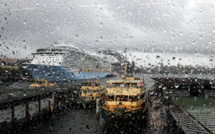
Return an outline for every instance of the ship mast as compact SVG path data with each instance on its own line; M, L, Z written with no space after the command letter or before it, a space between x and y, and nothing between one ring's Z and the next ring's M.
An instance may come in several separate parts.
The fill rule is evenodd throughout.
M126 62L127 58L127 48L125 48L124 53L125 53L125 57L123 61L124 67L124 77L126 77L127 73L127 66Z

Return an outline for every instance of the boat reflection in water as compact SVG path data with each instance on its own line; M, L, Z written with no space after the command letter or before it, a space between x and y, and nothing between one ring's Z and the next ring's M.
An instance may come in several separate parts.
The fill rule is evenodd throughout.
M147 105L146 92L144 89L144 81L139 79L140 78L132 77L125 77L124 79L120 80L108 81L108 86L106 90L106 95L103 99L104 101L101 107L100 112L102 117L108 125L112 125L120 127L120 123L122 126L131 124L130 125L129 127L133 124L138 121L142 121L146 118L147 112ZM127 129L122 129L125 130Z

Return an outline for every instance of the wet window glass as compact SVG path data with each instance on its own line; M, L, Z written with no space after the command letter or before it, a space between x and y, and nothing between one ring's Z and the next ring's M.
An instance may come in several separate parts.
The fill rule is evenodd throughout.
M107 97L107 101L114 101L114 95L108 95Z
M68 133L125 134L139 133L156 134L202 133L207 134L215 133L215 75L215 41L214 37L215 31L215 0L105 0L60 0L0 0L0 134L45 134L49 133L60 134Z

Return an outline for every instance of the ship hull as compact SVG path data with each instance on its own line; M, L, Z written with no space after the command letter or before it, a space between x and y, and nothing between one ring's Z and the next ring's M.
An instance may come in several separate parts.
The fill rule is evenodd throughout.
M140 108L140 109L129 112L112 112L102 108L103 109L99 109L101 110L100 112L103 119L104 117L105 122L109 124L114 124L114 122L122 122L120 121L125 122L131 121L144 120L146 118L147 114L147 108Z
M105 130L106 133L116 133L114 134L123 133L145 133L144 130L145 129L147 128L147 116L148 114L147 109L142 109L136 110L132 112L127 112L113 113L107 110L103 109L101 109L100 114L103 115L104 121L104 125L106 129Z
M111 72L105 73L107 72L92 72L94 71L88 72L74 72L72 68L68 68L61 66L52 66L44 65L32 64L27 65L28 69L36 81L37 78L42 79L44 79L50 81L69 81L73 80L90 79L101 78L106 77L111 74Z

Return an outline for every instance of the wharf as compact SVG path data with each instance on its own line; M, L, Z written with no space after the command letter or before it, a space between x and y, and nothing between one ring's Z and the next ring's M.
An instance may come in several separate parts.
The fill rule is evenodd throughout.
M39 88L29 89L30 82L20 82L18 83L13 83L9 85L1 85L0 88L0 101L1 103L4 102L16 100L19 100L23 98L29 98L27 97L35 96L43 94L52 94L56 92L67 92L69 90L77 90L75 89L81 86L77 84L76 83L72 85L68 85L68 84L58 86L50 87ZM9 94L13 94L12 96L8 96Z
M209 129L213 129L214 124L212 123L208 123L208 125L201 125L203 124L194 118L194 117L179 106L174 103L168 104L167 102L166 104L158 100L153 100L151 104L153 105L150 105L149 103L149 122L150 128L149 132L155 134L164 134L162 133L169 134L173 133L180 134L210 134L214 133L213 131L209 130ZM207 115L203 113L203 117L207 117ZM211 119L209 119L212 115L208 118L208 121L211 121ZM210 128L208 129L208 126L212 128ZM203 118L202 121L205 121Z
M197 110L193 109L195 110L190 110L188 111L192 116L193 117L200 123L206 127L211 133L215 133L215 113L213 108L213 110L211 109L207 109Z
M193 119L192 115L187 112L177 105L173 103L172 103L170 107L170 111L171 115L174 119L176 122L177 127L178 125L178 133L181 133L179 129L181 129L182 131L183 129L183 133L188 134L209 134L213 132L211 132L204 126L200 123L194 118Z
M167 110L168 110L166 106L162 104L158 104L161 106L157 107L155 105L157 104L153 103L155 104L149 104L148 109L149 107L149 125L150 129L149 132L155 134L159 134L163 133L168 134L169 129L167 128L171 126L168 126L168 115Z
M155 90L162 91L164 98L166 98L165 102L167 103L170 115L173 118L175 126L177 126L177 131L174 133L197 134L195 133L202 134L210 134L215 133L215 117L214 113L215 109L214 106L210 106L215 103L214 102L214 91L213 84L214 84L211 79L192 78L180 77L153 77L153 80L155 80L155 84L158 88ZM181 97L184 99L180 99L180 101L179 105L175 104L171 98L177 98L177 99Z
M0 131L3 133L9 132L12 133L20 133L17 131L21 131L21 129L25 129L25 126L32 127L36 124L35 123L41 122L52 116L54 113L58 113L64 109L71 106L76 103L77 99L77 91L79 87L76 85L67 85L59 87L43 88L31 89L19 88L13 88L8 90L1 90L0 95L8 95L8 93L12 94L12 95L0 101Z

